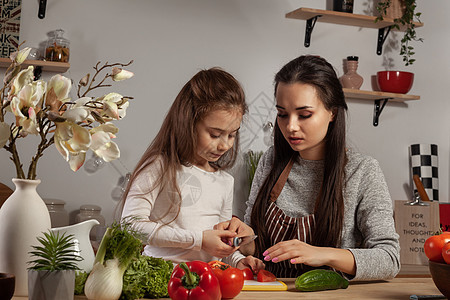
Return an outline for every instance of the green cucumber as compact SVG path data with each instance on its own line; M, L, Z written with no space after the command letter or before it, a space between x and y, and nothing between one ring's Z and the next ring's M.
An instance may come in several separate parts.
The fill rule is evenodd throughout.
M297 290L302 291L315 291L330 290L342 288L344 289L348 287L349 282L339 274L331 270L317 269L306 272L298 277L295 282L295 286Z

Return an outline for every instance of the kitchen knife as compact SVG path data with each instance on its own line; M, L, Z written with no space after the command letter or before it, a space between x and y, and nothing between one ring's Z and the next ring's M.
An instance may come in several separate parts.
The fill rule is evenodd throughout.
M414 174L413 177L413 179L420 197L422 201L430 201L430 200L427 194L421 181L419 176L416 174Z
M237 237L233 238L233 246L236 247L245 245L251 242L257 238L257 235L249 235L247 236Z

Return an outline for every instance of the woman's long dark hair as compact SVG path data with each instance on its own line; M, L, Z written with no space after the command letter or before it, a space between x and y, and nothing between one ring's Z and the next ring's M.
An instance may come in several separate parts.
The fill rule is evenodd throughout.
M159 131L137 164L132 174L122 200L118 207L121 213L131 186L136 178L151 164L160 161L160 175L150 191L144 191L149 193L158 187L165 187L174 192L178 199L173 199L172 203L177 203L178 213L181 203L181 194L176 179L176 175L183 165L188 166L195 155L197 141L195 131L196 124L212 111L218 110L237 111L243 115L247 112L248 108L245 99L245 94L239 82L229 73L219 68L213 68L200 71L191 78L180 91L168 112ZM234 164L238 155L239 135L238 131L233 146L216 162L209 162L216 169L230 169ZM173 208L168 204L168 213Z
M312 237L312 244L318 246L338 247L340 243L341 233L343 225L344 207L343 191L345 186L345 166L347 161L346 152L346 113L347 107L341 85L332 65L320 57L307 55L298 57L285 65L275 76L275 97L279 82L287 84L300 83L312 85L315 89L319 98L327 110L333 112L334 118L330 124L325 139L325 152L323 181L315 207L315 217L316 225ZM251 214L251 224L259 238L257 239L255 256L260 257L262 253L271 246L265 224L265 215L268 206L270 192L282 171L292 156L299 155L290 146L283 136L277 122L275 122L274 133L274 159L272 169L258 192Z

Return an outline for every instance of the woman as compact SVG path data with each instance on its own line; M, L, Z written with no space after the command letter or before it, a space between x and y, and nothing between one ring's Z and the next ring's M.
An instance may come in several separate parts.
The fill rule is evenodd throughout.
M240 250L245 254L255 255L244 258L237 253L233 255L233 260L239 267L256 266L255 257L265 261L266 268L278 277L295 277L312 268L331 268L339 271L349 279L368 280L393 278L399 272L399 244L394 225L392 203L383 174L377 161L370 157L355 152L346 148L346 113L347 107L341 85L332 66L322 58L314 56L300 56L287 64L275 75L275 94L278 113L274 131L274 146L268 149L260 160L253 182L244 219L253 229L258 236L253 245ZM231 222L223 224L223 228L235 231L242 227L234 217Z

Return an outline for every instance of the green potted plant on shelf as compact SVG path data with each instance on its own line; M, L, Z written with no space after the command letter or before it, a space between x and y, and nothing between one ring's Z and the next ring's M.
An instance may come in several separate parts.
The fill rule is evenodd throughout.
M73 235L62 234L49 230L49 232L43 232L44 236L37 239L41 245L36 246L32 246L33 250L29 252L35 259L27 262L32 265L28 268L28 291L30 300L49 300L72 299L74 295L75 281L75 271L79 270L77 263L83 259L75 250L76 243Z
M377 5L376 8L380 15L376 18L375 22L380 21L387 17L394 19L395 24L391 27L397 29L404 28L404 34L401 40L400 55L403 55L403 60L406 66L413 64L415 59L411 57L415 54L414 47L409 43L412 41L418 41L423 42L422 38L417 37L415 22L420 22L421 13L416 11L417 5L417 0L380 0Z

